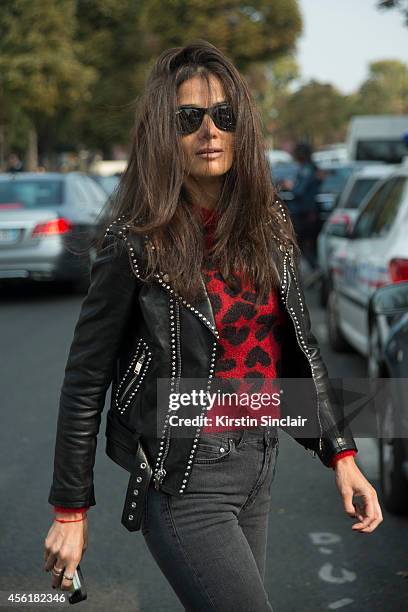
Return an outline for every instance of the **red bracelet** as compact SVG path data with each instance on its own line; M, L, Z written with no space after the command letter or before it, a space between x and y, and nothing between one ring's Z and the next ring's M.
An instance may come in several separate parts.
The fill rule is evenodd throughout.
M84 517L80 519L68 520L55 518L55 522L56 521L63 523L78 522L85 520L85 517Z

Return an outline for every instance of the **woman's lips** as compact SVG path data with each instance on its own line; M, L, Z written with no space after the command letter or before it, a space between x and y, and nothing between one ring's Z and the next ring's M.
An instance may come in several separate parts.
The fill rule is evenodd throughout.
M222 156L223 155L223 151L214 151L212 152L207 152L197 153L197 156L201 158L205 159L209 161L214 160Z

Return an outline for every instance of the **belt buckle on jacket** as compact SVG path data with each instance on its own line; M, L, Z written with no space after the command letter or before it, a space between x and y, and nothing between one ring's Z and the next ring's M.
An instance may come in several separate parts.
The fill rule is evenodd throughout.
M140 530L145 506L145 500L146 496L152 476L152 469L149 463L141 443L139 439L138 447L134 459L134 465L131 471L127 490L125 502L122 514L121 523L130 531L136 531Z

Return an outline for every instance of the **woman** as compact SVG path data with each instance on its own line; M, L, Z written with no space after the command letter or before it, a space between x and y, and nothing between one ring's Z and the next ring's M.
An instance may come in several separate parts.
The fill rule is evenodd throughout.
M270 407L260 411L254 420L218 424L224 406L218 400L210 407L211 384L239 380L239 388L265 389L269 380L275 390L277 377L303 379L313 387L313 402L305 403L310 434L288 425L287 431L327 467L333 467L346 514L359 519L352 528L362 533L372 532L383 519L375 491L355 465L356 445L329 382L314 335L297 274L297 251L291 222L282 203L275 196L263 147L260 122L244 80L228 59L208 42L199 41L185 47L167 50L156 61L140 103L129 162L113 206L112 218L93 265L91 283L79 317L69 355L61 395L55 452L53 481L49 497L57 515L45 540L45 569L53 571L52 584L67 590L87 544L86 509L95 504L93 481L96 441L107 389L112 381L111 406L107 416L107 455L131 473L121 522L131 531L141 528L149 548L186 610L272 610L263 583L270 490L275 470L278 446L276 425L261 425L261 417L273 414ZM203 393L185 407L179 393L186 389ZM229 408L229 414L255 414L236 404ZM352 501L353 494L362 496L364 503L360 510Z

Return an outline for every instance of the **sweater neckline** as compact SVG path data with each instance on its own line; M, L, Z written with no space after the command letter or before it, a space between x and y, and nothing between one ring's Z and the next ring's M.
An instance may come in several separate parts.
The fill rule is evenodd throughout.
M197 208L206 227L208 226L213 227L216 223L218 219L218 214L215 209L209 209L200 205L196 205Z

